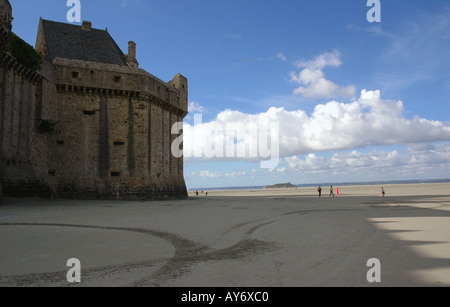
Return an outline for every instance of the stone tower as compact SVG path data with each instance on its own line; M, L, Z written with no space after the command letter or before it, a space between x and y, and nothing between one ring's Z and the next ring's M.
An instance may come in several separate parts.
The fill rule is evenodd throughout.
M172 143L181 137L176 134L171 134L173 125L182 122L188 111L188 84L186 78L178 74L168 83L139 68L135 43L130 41L127 56L123 53L107 31L93 28L92 23L86 21L80 26L40 19L35 50L21 40L19 46L29 52L39 52L43 64L31 70L10 54L3 53L9 65L0 68L0 76L4 86L0 88L0 148L2 152L0 163L0 173L4 196L51 196L55 198L144 200L187 197L183 171L183 157L171 154ZM2 23L1 33L2 43L8 29L8 23ZM0 0L3 14L6 1Z
M171 143L180 135L171 135L172 125L183 120L187 113L188 94L187 79L178 74L173 80L167 83L160 80L139 67L136 57L136 44L130 40L128 54L124 55L107 31L92 28L91 22L83 22L82 27L40 19L36 48L54 65L53 77L56 87L55 107L56 133L49 150L49 183L55 196L65 198L101 198L134 199L180 198L187 196L183 172L183 158L175 158L171 152Z

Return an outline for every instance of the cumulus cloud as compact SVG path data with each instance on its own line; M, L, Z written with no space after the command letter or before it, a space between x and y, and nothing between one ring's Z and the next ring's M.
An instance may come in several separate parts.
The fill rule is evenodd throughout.
M185 123L184 128L184 149L186 157L193 157L195 153L203 153L208 146L209 151L222 152L224 157L227 150L241 143L246 149L246 158L256 158L248 154L255 151L255 147L260 147L261 138L251 131L263 128L273 144L279 144L279 156L283 157L338 150L350 150L372 146L378 146L400 144L416 144L440 141L450 141L450 128L439 121L428 120L417 116L410 118L405 117L404 105L402 101L382 99L380 91L372 91L362 90L360 98L350 102L339 102L334 100L324 104L318 104L310 115L303 110L290 111L283 108L270 108L267 112L255 114L248 114L238 111L226 110L218 114L214 120L193 125ZM272 130L272 123L278 124L278 130ZM210 155L209 158L219 158L219 156Z
M207 110L205 108L198 103L196 102L189 102L188 108L190 113L203 113Z
M301 60L294 63L294 65L300 68L318 69L320 70L328 66L337 67L339 67L342 63L341 59L340 58L340 53L336 50L331 53L327 52L323 54L318 56L314 59L310 61Z
M341 175L352 174L359 174L359 176L368 176L369 174L382 174L387 171L393 172L400 177L402 173L405 177L412 176L416 177L421 173L438 173L449 169L450 165L450 143L437 145L427 144L414 145L403 151L394 150L390 151L376 150L366 153L355 151L336 153L330 158L326 158L313 153L309 154L302 158L297 156L287 157L283 161L288 167L291 172L299 172L305 175L310 174L330 174L337 173Z
M338 50L331 53L325 53L310 61L298 61L293 64L302 70L299 73L295 72L290 72L290 81L300 85L299 87L294 90L294 95L302 95L309 98L325 98L346 97L350 97L354 95L356 91L355 86L351 85L342 87L326 79L322 69L328 67L339 67L342 63Z

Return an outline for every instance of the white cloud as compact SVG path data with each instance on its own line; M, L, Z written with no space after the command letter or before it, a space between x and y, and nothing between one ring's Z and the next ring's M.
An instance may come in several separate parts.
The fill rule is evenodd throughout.
M208 178L212 179L222 177L221 173L217 172L205 171L199 171L198 176L202 178ZM192 176L195 176L195 173L193 173Z
M225 177L230 177L232 178L246 176L247 174L247 172L245 171L234 171L231 173L227 173L226 172Z
M270 136L278 140L280 157L285 157L320 152L339 150L350 150L372 146L378 146L400 144L415 144L440 141L450 141L450 127L441 122L418 117L408 118L404 116L404 105L402 101L388 100L382 99L380 91L370 91L362 90L360 98L347 103L335 101L317 105L310 116L303 110L288 111L284 108L270 108L267 112L255 114L248 114L238 111L226 110L218 114L214 120L193 126L185 123L184 128L184 146L185 156L192 157L194 152L202 152L205 147L213 144L225 153L228 146L233 146L238 143L245 143L250 147L258 145L258 139L253 137L247 132L256 127L265 127L270 128L270 123L279 123L279 134ZM243 133L245 136L237 139L235 133L227 134L227 128Z
M336 50L331 53L325 53L316 57L314 60L308 61L300 60L302 61L297 61L293 64L299 68L319 69L320 70L328 66L337 67L339 67L342 63L340 57L340 53Z
M278 58L282 60L282 61L286 61L287 59L285 55L282 54L284 53L278 52L276 56Z
M233 178L242 177L247 175L247 171L235 171L228 173L217 172L219 171L212 172L207 170L205 171L199 171L197 175L194 171L189 175L192 177L197 177L197 176L203 179L208 179L227 178Z
M288 157L284 159L283 163L286 163L290 172L300 173L304 176L315 174L338 174L342 176L350 175L354 176L355 180L360 180L366 178L380 178L386 173L395 174L396 177L415 178L419 175L425 173L442 174L443 177L449 177L448 169L450 169L450 142L440 145L426 144L414 145L401 152L396 150L390 151L374 150L370 152L366 153L355 151L340 153L335 153L330 159L313 154L306 155L303 159L297 156Z
M353 86L340 87L331 81L327 80L323 77L316 77L324 74L319 70L312 71L308 69L305 69L297 76L291 73L291 81L300 81L297 83L304 85L299 87L294 90L294 95L301 95L308 98L322 98L345 97L350 97L355 94L356 88Z
M293 64L301 69L300 73L292 72L290 74L290 78L291 82L299 84L300 86L294 90L293 95L302 95L308 98L323 98L346 97L350 97L354 95L356 91L356 87L352 85L342 87L326 79L322 70L328 66L335 67L339 67L342 63L340 58L340 54L337 50L331 53L325 53L310 61L298 61Z
M206 109L198 103L196 102L189 102L188 109L189 109L189 113L205 113L206 111Z

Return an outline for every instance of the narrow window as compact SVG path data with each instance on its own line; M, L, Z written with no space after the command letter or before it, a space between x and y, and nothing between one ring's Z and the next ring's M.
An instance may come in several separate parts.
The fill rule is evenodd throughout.
M112 172L111 173L111 177L119 177L121 174L122 173L118 171L114 171Z
M121 146L125 145L125 142L121 141L117 141L113 143L115 146Z
M62 140L57 140L56 143L58 145L63 145L66 143Z
M114 79L115 82L119 82L121 80L121 76L115 76Z
M72 74L72 78L76 79L77 78L79 77L79 72L73 71Z
M89 116L95 115L95 113L97 112L93 111L84 110L83 113L85 115L91 115Z

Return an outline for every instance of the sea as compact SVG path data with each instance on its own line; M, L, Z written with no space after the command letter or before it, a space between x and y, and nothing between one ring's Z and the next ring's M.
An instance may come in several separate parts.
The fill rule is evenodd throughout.
M344 186L367 185L378 185L401 184L418 184L441 183L450 182L450 178L446 179L427 179L405 180L379 181L357 182L329 182L301 184L292 184L298 188L306 187L327 186ZM190 188L189 191L197 191L232 190L255 190L262 189L267 186L232 186L228 187L224 187L204 188Z

